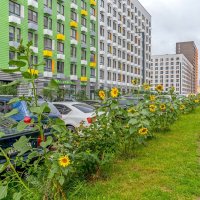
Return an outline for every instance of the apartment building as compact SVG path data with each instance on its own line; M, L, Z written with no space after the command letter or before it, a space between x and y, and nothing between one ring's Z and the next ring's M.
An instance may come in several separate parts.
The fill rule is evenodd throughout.
M193 76L195 72L193 66L186 57L182 54L168 54L164 55L156 55L152 56L152 63L151 67L152 73L152 77L151 85L154 87L159 84L162 84L164 88L164 91L168 91L172 86L175 87L175 92L179 94L184 94L184 95L192 93L196 92L195 91L195 82L193 78Z
M190 62L193 66L195 73L193 75L193 79L195 82L195 93L197 93L198 87L198 50L194 42L195 41L189 41L187 42L180 42L176 43L176 53L179 54L184 54L185 56Z
M114 86L121 88L123 92L129 91L132 87L131 81L136 78L139 79L141 85L144 82L150 83L150 74L151 52L151 16L141 4L136 0L99 0L99 50L99 76L98 80L100 88L108 89Z
M0 13L1 18L0 27L0 68L12 68L13 66L8 65L9 60L17 58L17 55L9 47L18 47L20 41L22 38L25 45L29 40L33 41L32 52L33 50L32 62L36 64L45 61L45 66L41 66L38 68L40 76L40 82L43 85L47 84L48 80L52 78L56 79L61 86L73 94L80 90L85 91L93 98L95 90L97 86L97 76L98 72L97 68L98 54L98 15L98 7L97 0L1 0ZM0 76L0 81L9 81L17 76L11 76L1 73Z

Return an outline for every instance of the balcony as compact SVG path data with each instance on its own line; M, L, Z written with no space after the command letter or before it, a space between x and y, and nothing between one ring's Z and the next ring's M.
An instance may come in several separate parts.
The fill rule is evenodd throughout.
M92 68L96 68L96 62L90 62L90 67Z
M87 44L85 43L81 43L81 48L87 49L85 48L87 48Z
M58 53L57 55L57 59L64 60L65 60L65 55L62 53Z
M18 48L20 44L19 42L15 41L9 41L9 46L12 47Z
M96 6L96 1L94 0L90 0L90 5L95 6Z
M87 16L88 14L89 13L85 10L81 10L81 15Z
M57 78L61 79L65 79L65 74L63 73L57 73Z
M9 23L12 23L20 25L21 23L21 18L13 15L9 16Z
M92 83L96 83L96 78L90 78L90 82Z
M52 15L52 9L48 7L45 6L44 9L44 14L48 15Z
M96 36L96 35L95 31L91 30L90 31L91 36Z
M28 24L28 29L30 30L37 31L38 29L38 24L35 23L30 21Z
M52 51L48 50L44 50L43 52L43 56L46 57L52 57L53 53Z
M90 51L92 52L96 52L96 48L94 47L90 47Z
M83 75L80 79L81 82L87 82L88 80L88 78L84 76Z
M88 64L87 60L81 60L81 65L87 65Z
M48 29L44 29L43 31L44 35L53 36L53 34L52 30Z
M75 57L71 57L71 60L69 60L73 63L76 63L77 62L77 58Z
M53 73L48 71L44 71L43 77L44 76L45 77L49 77L49 78L53 77Z
M63 21L64 23L65 19L65 16L61 15L62 14L57 14L57 20Z
M64 41L65 39L65 35L61 34L57 34L57 40L61 40Z
M70 24L71 27L77 28L78 27L78 23L75 21L71 21Z
M72 38L71 37L70 44L73 45L77 45L78 43L78 41L76 39Z
M31 46L30 48L33 52L34 53L38 53L38 47Z
M73 9L76 9L77 11L78 7L75 3L72 2L70 6L72 10Z
M81 32L87 32L87 28L83 26L81 28Z
M77 81L78 80L78 76L76 75L70 75L70 80L73 81Z
M38 2L34 0L28 0L28 6L35 8L38 8Z
M96 17L92 15L90 17L91 22L92 21L96 21Z

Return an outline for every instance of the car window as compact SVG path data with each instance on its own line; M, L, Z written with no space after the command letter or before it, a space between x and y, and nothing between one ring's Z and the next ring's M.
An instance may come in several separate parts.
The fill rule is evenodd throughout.
M58 104L54 104L54 105L62 115L64 115L68 114L71 110L71 109L64 105Z
M94 112L95 108L92 106L85 104L74 104L73 107L74 107L81 111L85 113L89 113Z

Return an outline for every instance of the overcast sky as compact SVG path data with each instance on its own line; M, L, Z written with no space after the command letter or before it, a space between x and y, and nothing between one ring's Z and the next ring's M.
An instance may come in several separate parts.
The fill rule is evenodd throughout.
M175 53L175 43L181 41L195 41L196 44L200 52L200 0L139 0L142 4L152 16L152 55L158 54Z

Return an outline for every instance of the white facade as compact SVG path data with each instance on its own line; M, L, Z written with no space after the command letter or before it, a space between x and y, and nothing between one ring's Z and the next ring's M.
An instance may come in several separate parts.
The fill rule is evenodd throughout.
M164 88L164 91L168 91L173 85L175 87L175 91L180 94L185 94L194 93L194 86L195 84L192 78L194 72L193 70L193 66L183 54L169 54L171 55L165 54L167 55L158 55L152 56L152 64L151 68L152 72L152 80L151 84L153 87L159 84L162 84Z
M98 48L99 56L99 67L98 65L99 73L99 87L102 88L107 89L115 86L123 89L123 91L129 91L132 87L131 80L136 78L140 79L140 83L145 82L150 83L150 74L151 52L151 16L140 3L136 0L99 0L99 39L99 50ZM144 73L145 75L143 77L143 67L145 67ZM143 57L145 62L143 65ZM144 39L144 45L143 42L143 37ZM144 52L143 49L143 44L144 46Z

